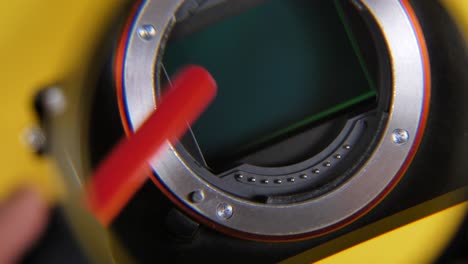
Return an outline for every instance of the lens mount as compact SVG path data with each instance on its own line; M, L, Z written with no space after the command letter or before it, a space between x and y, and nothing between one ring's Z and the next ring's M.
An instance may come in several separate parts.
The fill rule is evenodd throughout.
M347 152L356 159L339 182L330 182L331 188L317 188L315 195L306 195L299 199L284 200L280 197L267 202L254 201L233 193L209 180L205 169L186 154L181 146L168 144L150 163L155 172L153 179L157 186L176 204L195 219L228 234L248 239L275 241L301 239L324 234L347 225L370 210L389 193L403 175L415 155L424 131L430 97L430 77L429 60L423 34L409 3L405 0L354 0L350 2L374 29L371 33L383 41L376 46L386 57L390 70L381 74L381 78L392 80L387 88L382 79L377 82L388 95L388 100L379 100L378 112L373 131L366 130L370 139L363 148L357 148L359 138L369 121L363 116L350 120L335 141L321 154L306 161L300 166L284 168L269 168L272 178L265 177L265 168L248 165L234 169L224 174L236 182L255 188L268 178L270 185L286 185L309 180L313 175L330 170L336 160L345 160ZM167 40L176 21L176 14L186 1L180 0L148 0L137 4L138 8L130 18L118 47L115 63L115 73L122 119L127 133L131 133L139 127L155 108L161 91L160 82L161 62ZM356 152L352 153L355 149L362 151L362 155Z

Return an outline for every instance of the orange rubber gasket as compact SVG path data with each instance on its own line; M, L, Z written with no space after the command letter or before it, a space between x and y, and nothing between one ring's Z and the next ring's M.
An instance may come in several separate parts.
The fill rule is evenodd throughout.
M404 163L392 181L375 199L355 214L342 221L323 229L304 234L288 236L269 236L257 235L239 231L226 227L210 220L204 216L194 211L173 194L158 178L155 173L150 178L154 183L169 199L186 213L198 221L216 230L234 237L262 242L291 242L309 239L327 234L342 228L352 223L376 207L396 186L400 181L410 166L418 150L423 138L429 113L431 93L431 71L429 54L426 42L422 28L409 0L399 0L407 15L411 22L418 41L419 47L422 55L421 59L424 65L424 99L419 128L412 147ZM125 99L123 95L124 82L124 66L127 48L130 35L134 22L143 3L143 0L137 0L132 10L129 18L123 29L121 37L116 53L116 57L114 63L114 71L118 100L119 109L123 126L127 135L133 134L133 130L129 122Z

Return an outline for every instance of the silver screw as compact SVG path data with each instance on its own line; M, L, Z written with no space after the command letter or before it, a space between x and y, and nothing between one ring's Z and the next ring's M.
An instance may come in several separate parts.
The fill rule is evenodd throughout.
M23 137L26 144L32 148L34 152L39 153L41 153L45 149L47 142L46 137L42 129L35 127L26 130Z
M342 158L341 154L337 154L333 157L335 157L335 159L341 159Z
M295 182L295 178L290 178L289 177L288 182L294 183L292 182Z
M350 150L351 148L351 146L349 145L345 145L343 148L346 150Z
M399 145L404 145L407 143L408 143L410 136L409 137L409 132L403 129L395 129L392 134L392 140L394 144Z
M48 113L56 116L62 114L66 110L67 104L66 98L64 94L62 89L58 87L52 87L45 89L42 98L42 102L45 108L45 109Z
M326 162L322 165L325 167L331 167L331 163L330 162Z
M261 181L263 184L269 184L269 180L267 179L265 179Z
M216 213L219 219L224 220L226 220L232 217L233 213L233 208L230 204L224 203L220 203L217 207Z
M190 195L190 200L194 203L201 203L205 198L204 192L201 190L197 190L193 192Z
M144 41L149 41L154 37L156 36L156 30L153 25L147 24L139 27L138 26L137 32L141 39L146 40Z
M320 170L318 169L314 169L312 172L315 174L320 174Z
M252 177L247 180L250 182L256 182L256 178Z
M308 177L308 175L304 174L299 177L302 179L307 179Z

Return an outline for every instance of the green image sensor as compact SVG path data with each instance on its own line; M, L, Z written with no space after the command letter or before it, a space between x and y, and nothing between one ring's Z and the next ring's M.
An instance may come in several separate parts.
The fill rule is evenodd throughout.
M218 159L235 153L252 151L268 142L299 131L303 128L360 103L376 98L375 80L369 74L353 34L347 25L345 15L339 3L332 1L299 1L272 0L214 24L183 38L170 41L167 46L163 62L170 76L185 64L196 64L204 66L212 73L218 84L218 95L214 102L193 126L193 132L208 165Z

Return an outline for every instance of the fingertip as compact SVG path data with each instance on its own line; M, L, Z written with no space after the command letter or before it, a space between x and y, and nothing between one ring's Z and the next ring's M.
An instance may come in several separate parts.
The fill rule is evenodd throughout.
M26 187L18 191L0 206L0 234L3 234L0 238L0 263L13 263L23 255L28 250L29 250L40 237L45 229L49 216L49 207L45 199L34 188Z

